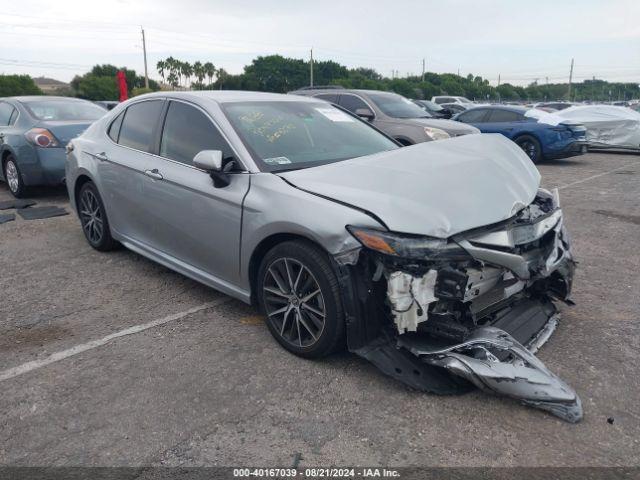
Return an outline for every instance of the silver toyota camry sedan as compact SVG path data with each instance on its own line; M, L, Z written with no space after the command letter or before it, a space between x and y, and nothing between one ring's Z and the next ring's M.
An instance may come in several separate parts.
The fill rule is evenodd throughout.
M89 245L104 252L120 245L260 309L273 336L285 349L304 357L320 357L345 347L372 362L385 373L419 390L444 394L464 391L473 386L510 397L575 423L583 416L579 396L533 355L559 324L558 300L569 303L574 263L557 193L539 189L539 172L517 145L500 135L472 135L402 148L396 142L347 111L318 99L265 93L220 91L216 92L164 92L137 97L115 108L67 146L67 187Z

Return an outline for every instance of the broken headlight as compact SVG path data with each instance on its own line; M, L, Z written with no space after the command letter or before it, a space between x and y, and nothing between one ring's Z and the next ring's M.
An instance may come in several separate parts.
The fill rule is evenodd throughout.
M456 243L441 239L425 236L402 234L366 228L347 226L347 230L365 247L384 254L405 258L430 260L443 259L465 259L469 257L466 251Z

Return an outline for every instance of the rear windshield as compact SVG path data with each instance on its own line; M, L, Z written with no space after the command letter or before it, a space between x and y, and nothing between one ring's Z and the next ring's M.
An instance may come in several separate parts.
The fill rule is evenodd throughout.
M94 121L105 115L107 111L103 108L89 102L73 100L36 100L23 103L31 115L40 120L64 121L69 120Z
M279 171L304 168L372 154L398 148L394 142L361 120L329 104L322 102L309 102L275 101L273 102L237 102L221 104L225 114L256 161L266 171Z

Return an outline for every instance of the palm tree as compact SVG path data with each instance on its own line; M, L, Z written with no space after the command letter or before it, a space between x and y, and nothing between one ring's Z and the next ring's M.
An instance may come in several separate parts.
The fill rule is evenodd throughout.
M223 68L219 68L217 71L218 75L218 79L219 85L220 90L222 90L224 77L226 77L227 73Z
M165 68L169 73L167 77L167 80L174 88L178 86L180 79L178 72L178 61L170 56L164 62Z
M163 60L159 60L157 63L156 68L159 73L164 81L165 79L165 72L166 64Z
M190 79L193 74L193 69L190 63L188 62L180 62L180 71L183 76L184 74L185 80L185 87L189 85L190 85Z
M206 73L203 65L200 61L196 61L193 65L193 73L197 79L197 84L196 84L198 89L203 89L203 80L205 77Z
M210 86L213 82L213 78L216 73L216 69L214 65L210 62L206 62L203 67L204 67L204 72L208 78L210 80L209 81Z

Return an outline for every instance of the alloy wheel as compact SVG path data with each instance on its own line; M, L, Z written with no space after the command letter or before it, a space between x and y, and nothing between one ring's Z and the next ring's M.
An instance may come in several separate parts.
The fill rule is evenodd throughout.
M87 237L92 244L98 244L102 239L104 228L103 226L104 222L100 205L96 196L90 189L85 189L81 195L80 204L80 215L83 229Z
M5 174L6 180L10 189L14 194L18 192L20 182L17 167L13 161L9 160L6 164L5 169Z
M323 296L319 283L308 268L296 259L284 257L276 259L266 270L263 285L263 295L266 313L269 320L283 339L292 345L299 347L308 347L316 343L323 331L327 314Z

